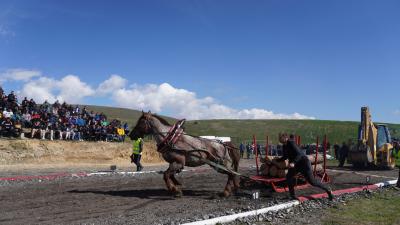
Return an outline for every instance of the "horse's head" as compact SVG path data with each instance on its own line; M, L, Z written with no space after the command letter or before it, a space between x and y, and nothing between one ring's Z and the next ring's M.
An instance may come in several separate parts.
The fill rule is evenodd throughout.
M150 125L150 120L152 116L151 112L145 113L142 110L142 115L138 120L133 130L129 133L129 137L133 140L135 140L140 137L141 138L142 138L146 135L148 135L152 133L151 124Z

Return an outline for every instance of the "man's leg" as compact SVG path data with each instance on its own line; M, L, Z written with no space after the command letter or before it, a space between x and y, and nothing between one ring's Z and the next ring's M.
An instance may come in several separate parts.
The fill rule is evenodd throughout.
M318 180L314 178L312 169L310 161L306 160L303 160L298 163L298 166L300 172L301 172L307 181L309 183L313 186L318 187L322 189L327 192L329 199L332 200L333 198L333 196L330 188L323 184Z
M43 139L44 141L45 137L46 130L42 129L40 131L42 141Z
M400 168L399 166L399 171L398 180L396 186L400 188Z
M70 138L70 133L71 132L67 131L65 136L65 140L69 140Z
M143 168L143 167L140 161L141 161L141 154L137 154L136 156L135 154L136 159L137 171L141 171Z
M132 154L130 155L131 163L134 163L134 154Z
M133 154L134 156L134 160L133 160L137 167L137 171L140 171L141 168L140 163L140 155L138 154Z
M292 199L296 199L295 190L294 191L295 178L294 178L297 173L295 168L289 168L288 172L286 176L287 185L288 185L290 196Z
M344 161L343 157L340 157L339 160L339 167L343 167L344 163Z
M141 163L141 155L142 157L141 153L138 157L139 158L138 161L140 167L140 171L144 170L143 169L143 167Z
M31 134L31 138L35 138L34 137L36 133L37 129L32 129Z

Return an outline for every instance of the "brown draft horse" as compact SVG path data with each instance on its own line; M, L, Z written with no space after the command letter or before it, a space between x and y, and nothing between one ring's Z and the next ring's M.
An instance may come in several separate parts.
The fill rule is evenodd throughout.
M142 113L142 115L138 120L136 125L129 135L132 140L135 140L139 137L143 138L146 135L151 135L156 139L158 150L169 164L169 168L164 173L164 180L169 191L175 194L175 196L181 196L182 194L180 181L179 183L175 177L175 174L181 172L184 166L193 167L201 166L209 162L215 163L224 167L231 171L238 171L240 155L236 148L230 143L224 143L188 135L183 130L180 126L171 125L164 119L150 112L146 113ZM231 173L214 168L219 172L228 175L228 180L223 193L225 197L230 196L235 189L239 188L239 181L238 177L235 173Z

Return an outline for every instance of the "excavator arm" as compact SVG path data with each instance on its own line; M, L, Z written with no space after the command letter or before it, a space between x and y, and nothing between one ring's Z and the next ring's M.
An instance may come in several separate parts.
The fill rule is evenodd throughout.
M358 139L357 145L352 147L349 152L348 161L355 166L362 166L373 165L381 167L393 168L393 164L392 160L389 156L392 148L390 134L387 126L382 124L376 125L372 122L370 112L368 107L361 107L361 122L359 126Z

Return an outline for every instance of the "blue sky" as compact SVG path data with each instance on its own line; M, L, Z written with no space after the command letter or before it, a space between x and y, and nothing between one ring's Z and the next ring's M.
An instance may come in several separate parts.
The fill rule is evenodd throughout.
M138 109L148 109L172 116L192 118L314 118L336 120L359 120L360 106L367 105L371 107L374 121L400 123L400 105L398 101L400 78L400 1L341 0L329 1L192 1L188 0L142 1L16 1L1 0L0 5L0 72L2 85L7 91L16 90L19 94L40 99L60 99L75 103L121 106ZM101 91L98 87L106 87L107 91Z

